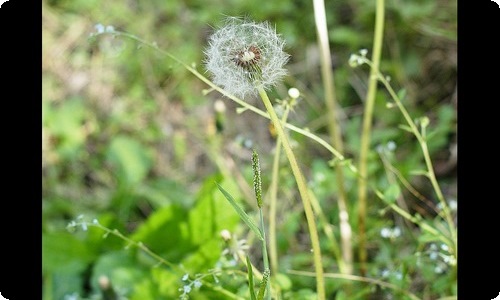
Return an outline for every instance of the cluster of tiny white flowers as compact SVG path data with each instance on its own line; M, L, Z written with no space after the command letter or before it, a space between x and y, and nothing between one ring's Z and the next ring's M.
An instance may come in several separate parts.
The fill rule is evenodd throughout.
M367 62L368 60L366 57L366 56L368 52L366 49L362 49L359 51L359 55L357 54L351 54L350 58L349 59L349 65L352 67L357 67Z
M287 73L283 67L289 61L289 55L283 51L285 42L267 22L260 23L236 18L228 18L223 26L214 32L209 39L209 45L205 50L205 65L208 72L212 74L213 82L223 88L228 92L240 98L257 95L256 84L267 90L276 85Z
M399 271L392 271L388 269L384 269L380 272L380 276L383 278L392 278L390 277L397 279L397 280L401 280L403 277L402 273Z
M104 26L103 24L99 23L95 25L94 28L97 31L91 34L92 35L96 35L106 33L114 33L115 31L115 30L114 26L110 25Z
M421 255L424 254L434 263L434 273L440 274L446 272L451 266L455 266L457 262L456 257L450 253L450 250L447 244L441 243L438 244L434 243L430 243L427 250L422 253L417 253L419 259L417 261L417 265L421 265L420 259L426 256Z
M193 290L193 286L196 289L200 288L202 285L200 278L204 276L200 274L197 274L195 279L193 280L190 279L189 274L186 273L182 278L182 281L186 283L183 287L178 290L183 293L180 295L180 299L189 299L189 293Z
M376 151L381 154L381 153L390 152L394 152L397 146L395 142L391 140L385 144L386 145L380 144L376 147Z
M396 226L397 227L391 228L393 229L385 227L381 229L380 234L383 238L395 239L401 235L401 230L400 228Z
M83 231L87 231L88 230L88 226L90 223L84 220L84 216L85 215L81 214L77 216L75 220L70 221L66 227L68 231L74 231L76 227L81 226L81 227ZM97 219L93 219L92 222L92 224L99 224L98 220Z

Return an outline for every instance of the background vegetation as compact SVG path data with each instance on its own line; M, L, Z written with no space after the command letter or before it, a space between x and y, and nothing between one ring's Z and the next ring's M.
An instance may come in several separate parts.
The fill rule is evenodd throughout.
M288 87L297 87L301 92L300 101L289 117L289 122L329 140L312 2L303 0L248 1L228 0L151 0L147 1L45 0L43 4L43 211L43 299L119 299L176 299L183 293L178 290L187 284L182 275L207 274L230 258L222 252L227 246L219 233L225 228L236 238L247 239L249 257L259 267L260 247L213 182L218 182L245 206L246 211L257 216L252 189L251 148L260 152L264 192L270 185L275 136L269 121L248 111L238 114L235 103L215 92L204 93L208 87L179 64L155 51L129 39L109 36L89 38L98 22L131 33L164 49L203 73L203 52L207 37L225 16L249 16L258 21L270 21L287 42L287 51L291 56L286 80L269 94L271 99L286 99ZM428 144L437 176L450 207L456 206L456 2L447 0L387 0L381 71L391 77L391 83L414 118L426 116L430 119ZM450 262L446 247L392 211L385 203L369 192L367 219L368 277L390 283L392 287L346 279L327 279L328 299L407 299L409 291L421 299L435 299L456 294L456 267ZM402 191L397 200L398 206L440 228L439 207L430 182L416 171L425 169L422 153L415 137L398 127L405 121L396 109L387 108L388 95L381 85L376 97L371 145L368 162L369 182L384 190L396 182ZM326 9L337 96L346 156L356 162L359 154L362 116L369 68L350 68L348 62L350 54L372 47L375 10L375 1L359 0L326 1ZM314 299L314 278L293 274L289 270L312 271L312 259L306 225L296 186L284 156L279 172L278 233L279 276L275 278L283 299ZM314 141L292 132L291 136L303 170L338 241L338 218L336 174L329 164L332 155ZM188 294L193 299L233 299L218 287L244 298L248 296L246 277L236 271L245 269L245 262L238 261L232 270L217 275L218 281L207 275L201 288ZM94 220L108 228L118 230L133 241L141 242L175 267L162 265L135 246L98 228L68 232L66 227L72 220ZM353 245L357 248L357 179L351 172L345 172ZM324 224L320 225L325 272L334 274L339 272L331 244L322 238ZM108 279L118 296L103 294L102 275ZM405 178L418 193L410 192L399 178ZM248 99L250 103L264 109L260 101ZM226 107L222 112L216 106L221 100ZM354 275L359 272L355 256Z

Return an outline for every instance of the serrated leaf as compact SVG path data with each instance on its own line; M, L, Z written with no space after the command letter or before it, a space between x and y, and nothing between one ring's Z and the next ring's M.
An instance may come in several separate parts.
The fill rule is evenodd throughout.
M216 184L217 186L222 193L233 207L240 217L247 225L256 235L262 242L264 239L262 234L260 230L254 222L246 213L236 202L230 194L226 191L217 183Z

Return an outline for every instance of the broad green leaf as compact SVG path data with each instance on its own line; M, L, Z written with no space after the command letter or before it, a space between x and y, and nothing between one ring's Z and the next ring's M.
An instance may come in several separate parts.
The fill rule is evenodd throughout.
M214 184L214 180L221 179L217 176L211 176L206 179L196 198L196 204L189 212L188 222L189 226L189 236L192 244L196 245L200 245L212 239L216 239L220 242L220 232L225 229L233 231L239 222L239 218L237 214L225 198ZM232 181L227 181L228 187L236 192L237 188L235 184L228 184Z
M236 202L230 194L226 191L217 183L216 184L219 189L233 207L240 217L247 225L256 235L262 242L264 239L260 229L257 226L254 222L246 213Z
M160 209L149 216L146 222L142 223L131 237L135 241L140 241L152 251L168 260L175 260L180 259L184 256L186 252L193 248L188 235L186 222L187 216L187 211L176 205L170 205Z
M100 291L99 284L99 278L102 276L106 276L110 281L111 285L114 289L116 291L127 289L131 289L135 284L137 282L147 274L147 270L141 268L130 252L130 250L123 249L118 251L108 252L99 257L99 259L95 262L91 278L91 285L95 291Z
M42 236L42 268L43 272L48 272L77 273L82 271L86 268L88 264L93 258L93 254L86 243L77 239L76 236L66 232L61 232L57 233L44 233Z

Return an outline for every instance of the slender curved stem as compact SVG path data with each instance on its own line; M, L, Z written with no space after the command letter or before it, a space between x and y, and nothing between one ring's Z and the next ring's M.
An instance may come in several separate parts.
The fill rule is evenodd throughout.
M318 299L325 300L325 290L323 272L323 268L320 245L314 213L310 202L308 189L304 178L286 135L285 134L280 121L276 114L272 105L265 91L262 87L257 86L261 98L267 110L278 135L282 139L283 147L288 159L299 190L307 221L313 252L316 277Z

